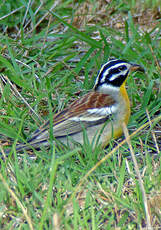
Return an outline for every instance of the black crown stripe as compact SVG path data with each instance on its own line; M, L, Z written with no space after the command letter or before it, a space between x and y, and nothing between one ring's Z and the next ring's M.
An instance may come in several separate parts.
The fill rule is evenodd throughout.
M115 60L107 62L104 66L103 71L105 69L109 69L110 67L114 67L116 64L127 63L126 61L120 60L115 59Z

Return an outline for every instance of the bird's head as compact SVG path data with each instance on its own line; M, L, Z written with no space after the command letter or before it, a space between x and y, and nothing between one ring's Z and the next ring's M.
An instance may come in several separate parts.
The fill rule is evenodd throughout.
M99 71L95 82L94 89L94 90L99 91L103 90L104 91L108 90L109 89L118 89L123 85L121 84L125 83L128 76L131 71L139 71L144 72L144 68L137 64L133 64L122 60L115 59L111 59L101 67L100 71Z

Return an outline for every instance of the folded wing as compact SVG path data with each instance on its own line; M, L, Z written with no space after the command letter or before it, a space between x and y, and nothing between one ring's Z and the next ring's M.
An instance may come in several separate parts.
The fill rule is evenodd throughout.
M54 125L53 130L54 137L57 138L73 134L82 131L82 129L90 127L99 124L101 124L108 120L117 110L117 108L115 102L110 96L105 94L101 94L97 92L90 92L88 94L72 103L68 108L54 115L53 120ZM40 129L35 132L33 136L29 141L30 142L31 142L36 139L39 140L46 139L48 136L49 126L49 122L45 123Z

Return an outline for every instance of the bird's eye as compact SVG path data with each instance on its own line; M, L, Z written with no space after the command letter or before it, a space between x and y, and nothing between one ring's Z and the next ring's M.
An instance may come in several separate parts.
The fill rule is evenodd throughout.
M125 70L127 68L124 66L120 66L119 69L121 71Z

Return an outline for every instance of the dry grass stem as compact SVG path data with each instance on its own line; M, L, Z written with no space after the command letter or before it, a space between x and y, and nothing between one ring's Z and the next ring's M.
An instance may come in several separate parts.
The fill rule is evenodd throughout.
M73 198L77 192L78 192L85 181L96 169L97 168L116 152L121 146L127 142L127 140L125 139L119 143L118 144L115 148L113 148L111 152L110 152L93 166L85 175L80 181L73 192L71 197L68 202L69 204ZM128 137L131 138L134 136L143 129L149 125L149 122L146 123L141 126ZM150 121L153 122L161 120L161 115L157 117ZM63 216L63 214L65 210L64 208L61 213Z
M10 85L14 91L23 101L32 113L36 115L38 119L42 122L42 120L40 116L36 113L28 103L22 96L18 91L16 88L11 82L8 78L8 77L3 75L3 76L4 77L0 76L7 81ZM37 122L34 118L33 116L33 118L35 122L36 124Z
M155 61L157 67L159 72L160 72L161 75L161 69L158 61L154 53L153 49L151 45L149 45L151 51Z
M22 6L18 8L5 15L0 18L0 21L6 18L15 13L25 7L23 6Z
M28 223L30 229L33 230L34 230L31 220L31 219L28 214L27 211L27 210L22 204L16 195L9 187L6 181L0 172L0 178L3 184L7 190L16 202L19 207L21 208L24 215Z
M160 152L159 147L157 141L154 131L151 129L152 136L155 143L156 148L158 155ZM151 128L152 128L152 124L148 110L147 108L146 110L147 115L149 122Z
M54 213L53 216L53 230L60 230L61 229L60 224L60 215L59 217L58 213Z
M33 28L28 32L31 33L32 33L34 29L47 17L50 12L51 11L59 4L62 2L59 0L55 1L54 3L47 13L38 21L34 27L34 28Z
M42 44L40 55L42 55L42 50L44 49L46 42L47 35L49 31L50 25L52 20L52 16L50 14L48 23L47 27L44 38L43 41L44 39L43 44L43 46Z
M126 125L125 123L122 124L123 128L123 131L128 145L130 149L130 151L134 165L135 171L139 181L140 188L141 190L144 203L145 212L146 216L147 224L147 228L148 230L152 230L153 229L151 225L150 216L148 208L148 204L146 195L143 183L139 169L135 156L133 148L130 140L130 136Z
M29 0L27 6L27 10L26 8L25 14L23 18L22 24L23 26L26 19L29 9L31 2L31 0Z

